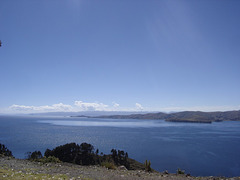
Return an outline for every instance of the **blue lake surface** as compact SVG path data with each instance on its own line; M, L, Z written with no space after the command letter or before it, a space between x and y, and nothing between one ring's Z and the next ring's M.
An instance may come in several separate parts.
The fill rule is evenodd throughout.
M175 174L177 168L185 169L186 173L197 176L240 176L240 122L220 122L209 124L164 122L163 120L140 120L124 119L124 120L85 118L57 117L14 116L0 116L0 143L4 144L12 151L14 156L18 158L25 158L25 152L39 150L43 153L47 148L51 149L55 147L66 143L75 142L79 144L86 142L91 144L102 153L109 154L112 148L121 149L128 152L129 156L141 162L146 160L150 160L153 168L159 171L167 170Z

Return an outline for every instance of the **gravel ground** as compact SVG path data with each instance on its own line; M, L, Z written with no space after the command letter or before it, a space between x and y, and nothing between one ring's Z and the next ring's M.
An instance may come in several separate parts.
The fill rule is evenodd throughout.
M0 179L45 179L70 179L75 180L73 179L94 180L120 180L124 179L128 180L143 179L156 180L154 179L179 180L188 179L217 180L225 179L234 180L240 180L240 177L229 178L219 177L193 177L184 175L168 174L160 173L158 172L148 173L144 171L131 170L127 170L123 168L115 170L108 169L104 167L98 166L83 166L67 163L49 163L43 164L38 162L34 162L26 160L10 158L6 157L0 157Z

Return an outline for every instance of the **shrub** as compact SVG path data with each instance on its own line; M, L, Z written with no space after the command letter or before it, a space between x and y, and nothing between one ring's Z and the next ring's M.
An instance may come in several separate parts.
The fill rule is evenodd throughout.
M83 143L79 145L75 143L67 143L69 144L62 145L55 148L53 150L47 149L46 150L44 154L46 158L53 156L59 159L60 161L65 162L73 163L81 165L90 165L103 164L100 162L104 162L103 165L110 169L114 169L115 167L116 166L123 165L128 169L130 168L130 164L128 156L128 153L121 150L118 150L112 149L111 153L113 154L109 155L106 155L102 153L99 155L99 150L94 151L94 147L90 144L86 143ZM41 160L44 161L48 161L45 159ZM31 153L30 156L31 158Z
M128 170L130 165L129 163L128 158L128 153L120 150L117 151L116 149L112 149L111 152L112 154L111 155L113 160L116 165L124 165Z
M109 162L103 162L102 161L101 166L103 166L109 169L114 169L115 171L116 167L113 163Z
M151 166L151 164L150 159L148 163L147 159L144 164L145 168L145 171L150 172L152 171Z
M57 158L53 156L49 156L49 157L44 156L44 157L38 160L38 162L45 163L60 163L61 161Z
M12 152L8 149L7 148L5 145L0 143L0 155L11 157L13 157Z
M68 144L62 145L57 147L51 151L48 148L45 153L45 154L47 158L50 154L50 156L54 156L58 158L62 161L64 162L68 162L70 163L74 162L74 159L80 150L79 144L78 146L76 143L70 143Z
M177 174L185 174L185 171L180 169L179 167L177 170Z
M75 143L70 143L68 144L62 145L57 147L52 150L47 149L44 154L47 157L52 156L56 157L60 160L64 162L75 163L75 164L84 165L93 165L96 163L95 160L96 159L95 156L96 156L93 150L94 150L94 148L91 144L85 143L81 143L83 144L79 145Z
M46 156L47 157L52 156L52 151L50 149L46 149L45 154L44 152L44 156Z
M27 159L32 160L37 160L43 158L42 153L39 151L36 151L32 152L27 152Z

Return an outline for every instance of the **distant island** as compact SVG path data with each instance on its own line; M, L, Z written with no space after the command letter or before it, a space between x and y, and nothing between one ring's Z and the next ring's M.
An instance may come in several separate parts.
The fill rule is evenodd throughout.
M98 118L119 119L144 119L159 120L163 120L171 122L181 122L202 123L208 123L224 121L240 121L240 110L236 111L232 111L218 112L211 112L191 111L187 111L172 113L165 113L161 112L157 113L135 114L125 115L114 115L94 116L83 116L85 117L94 118ZM83 117L81 116L71 116L74 117Z

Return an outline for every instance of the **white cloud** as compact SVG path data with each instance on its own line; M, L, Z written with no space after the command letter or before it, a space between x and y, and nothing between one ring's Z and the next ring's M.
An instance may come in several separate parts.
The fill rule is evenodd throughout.
M73 109L74 108L70 105L66 105L62 103L58 103L60 104L54 104L50 106L49 105L41 106L31 106L21 105L17 105L15 104L9 107L10 110L17 111L25 111L29 112L30 110L30 112L34 111L35 113L35 111L40 112L55 111L59 111L63 112L72 111Z
M113 101L113 106L114 108L118 108L120 105L118 103L114 102Z
M3 111L2 109L2 112L13 113L33 113L52 112L71 112L90 111L130 111L143 110L143 108L141 104L137 103L136 102L135 107L120 107L119 103L113 102L112 101L112 105L107 105L103 103L95 102L89 102L77 101L73 101L75 102L71 105L60 103L51 105L35 106L22 105L14 104L11 106L10 106L5 110Z
M28 113L33 112L68 112L87 111L105 111L112 110L107 107L109 106L102 103L100 103L94 102L96 103L91 103L80 101L76 101L75 100L74 105L69 105L61 103L57 104L40 106L32 106L20 105L14 104L8 108L9 111L16 112L24 112Z
M135 105L138 111L139 110L143 110L143 108L141 104L137 103Z
M74 105L77 106L78 110L81 111L104 111L108 110L108 105L102 104L104 103L100 103L94 102L96 103L91 103L80 101L75 101Z
M21 111L25 111L34 110L34 106L30 106L20 105L13 104L13 105L9 107L9 109L14 110Z
M184 107L176 107L178 106L156 108L152 107L144 107L139 103L135 103L135 107L123 107L118 104L119 103L114 102L113 101L111 106L101 103L95 102L91 102L75 101L74 104L70 105L61 103L51 105L37 106L33 106L21 105L13 104L13 105L9 107L4 109L0 109L0 113L29 113L50 112L69 112L90 111L143 111L141 110L148 111L160 111L164 112L179 111L204 111L208 112L215 111L223 111L238 110L240 109L240 105L234 106L206 106Z

